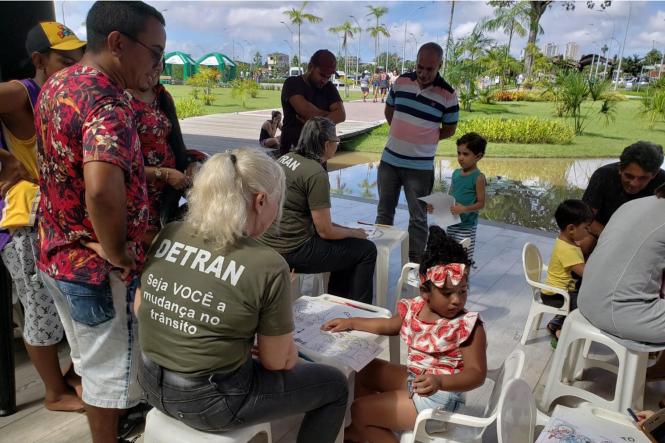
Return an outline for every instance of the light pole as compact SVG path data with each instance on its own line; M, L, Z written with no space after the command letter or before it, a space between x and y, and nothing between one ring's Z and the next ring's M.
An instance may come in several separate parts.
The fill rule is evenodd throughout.
M417 57L418 45L418 41L415 35L416 34L410 33L409 34L413 39L415 44L414 55L414 61ZM423 35L424 34L421 34L421 38Z
M444 55L442 70L442 75L446 74L445 73L449 52L449 48L452 40L452 27L455 5L455 0L452 0L450 14L448 31L446 43L446 47Z
M362 32L362 28L358 20L352 15L348 16L353 19L357 26L357 28L359 32L359 36L357 48L356 67L356 83L359 83L359 53L361 44Z
M663 53L661 59L659 70L659 79L660 79L664 70L663 69L663 64L665 61L665 49L664 47ZM664 20L665 22L665 19Z
M293 32L286 22L282 21L279 22L284 25L287 28L291 35L291 43L293 40ZM291 66L292 60L289 61L289 66ZM299 65L300 64L300 60L298 60ZM293 53L293 49L292 47L292 51ZM291 46L290 43L289 46Z
M621 47L620 55L619 60L619 64L617 72L617 80L614 86L614 90L616 91L619 81L619 77L621 73L621 68L624 50L628 31L632 12L632 4L633 3L629 2L629 10L625 32L623 43Z
M408 17L410 17L414 13L419 10L421 10L425 8L425 6L421 6L412 11L412 13L405 19L404 28L404 37L403 44L402 65L400 74L403 74L405 69L405 53L407 38L407 31Z
M386 74L388 71L388 61L390 46L390 32L387 38L388 38L386 45L386 59L385 68ZM397 25L395 24L390 28L393 29L397 29Z

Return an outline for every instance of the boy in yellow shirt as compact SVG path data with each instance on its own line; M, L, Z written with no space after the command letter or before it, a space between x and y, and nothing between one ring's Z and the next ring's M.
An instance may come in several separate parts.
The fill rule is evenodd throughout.
M546 284L567 291L570 296L570 311L577 308L577 298L576 281L583 275L585 260L581 249L578 244L583 239L589 235L588 228L593 219L593 214L589 206L581 200L568 199L561 203L557 208L554 216L560 231L553 248L547 272ZM550 322L547 327L553 337L552 345L555 346L566 316L557 315ZM543 303L550 306L559 307L563 305L564 299L562 295L553 293L543 290L541 296Z

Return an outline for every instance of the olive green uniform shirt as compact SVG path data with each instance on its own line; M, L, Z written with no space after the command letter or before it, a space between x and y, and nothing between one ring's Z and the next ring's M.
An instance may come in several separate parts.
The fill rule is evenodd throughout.
M181 222L173 222L162 230L149 251L141 280L142 298L138 314L140 343L142 350L152 361L169 370L194 375L200 375L215 372L229 372L238 368L249 358L255 335L278 336L294 331L288 265L278 253L248 237L241 238L233 249L224 253L211 243L195 235L189 226Z
M295 153L290 153L282 156L277 161L284 170L286 178L286 196L283 208L283 215L280 222L275 222L258 241L283 254L295 251L308 240L316 234L312 219L311 210L331 208L330 187L327 173L320 163Z

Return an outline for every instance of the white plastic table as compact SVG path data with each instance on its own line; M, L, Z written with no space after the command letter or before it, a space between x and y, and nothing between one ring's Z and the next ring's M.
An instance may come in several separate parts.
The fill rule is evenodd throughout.
M315 356L308 352L307 354L312 357L314 361L332 366L340 370L347 378L349 386L349 397L345 421L336 440L336 443L343 443L344 428L351 423L350 410L354 397L354 393L355 371L347 365L328 357L323 356L319 357ZM307 300L327 300L344 304L349 304L350 306L368 310L378 314L382 317L388 318L392 317L392 313L387 309L372 305L355 301L329 294L324 294L317 297L307 296L300 297L300 299ZM388 341L389 337L385 336L375 335L375 341L384 351L388 346Z
M561 405L557 405L553 411L550 422L556 418L563 420L576 426L583 435L588 432L589 436L601 436L608 439L613 442L640 443L650 443L649 439L642 431L637 428L632 420L628 415L619 413L594 406L587 403L574 408ZM548 426L545 427L536 441L536 443L552 441L560 441L558 440L548 440Z
M407 231L400 230L394 227L387 228L377 227L374 233L368 238L376 245L377 251L377 259L375 269L375 280L376 304L387 309L387 299L390 253L395 247L400 246L401 250L401 258L400 269L404 264L408 262L409 242L409 236Z

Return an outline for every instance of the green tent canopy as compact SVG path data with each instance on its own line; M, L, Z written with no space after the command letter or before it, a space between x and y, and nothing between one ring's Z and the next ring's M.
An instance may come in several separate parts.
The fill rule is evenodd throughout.
M174 51L165 54L164 58L165 60L165 66L164 75L171 77L172 80L178 80L185 82L188 78L196 73L197 68L196 64L189 54L179 51Z
M199 58L199 59L196 63L197 67L204 66L215 68L222 74L223 81L231 81L235 79L237 74L237 65L227 56L217 52L211 52Z

